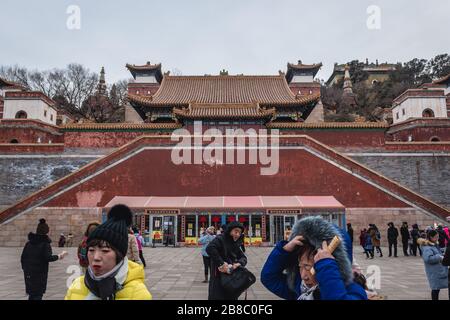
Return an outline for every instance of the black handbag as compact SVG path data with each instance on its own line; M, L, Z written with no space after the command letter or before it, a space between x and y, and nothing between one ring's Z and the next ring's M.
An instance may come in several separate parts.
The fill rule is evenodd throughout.
M238 297L252 285L256 282L256 278L253 273L244 267L240 266L231 272L230 274L226 273L220 273L220 283L223 288L228 294L233 296ZM227 249L226 244L224 238L220 238L224 249L224 254L227 258Z
M256 278L254 274L244 267L239 267L233 270L231 274L221 273L220 276L220 281L221 285L224 289L228 293L237 297L245 291L252 285L256 282Z

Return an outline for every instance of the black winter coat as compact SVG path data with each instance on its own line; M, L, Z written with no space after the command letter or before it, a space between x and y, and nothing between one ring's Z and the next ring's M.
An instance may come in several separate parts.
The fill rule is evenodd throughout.
M47 235L40 235L32 233L29 233L28 238L29 239L24 248L21 257L21 264L24 272L26 289L27 294L36 295L43 295L46 290L49 263L58 260L58 256L52 254L52 249L50 245L51 241Z
M409 231L407 227L401 227L400 230L402 241L402 242L406 242L410 239L410 235Z
M413 228L411 231L411 235L413 242L414 245L417 245L417 240L420 236L420 233L418 229Z
M206 251L210 258L211 268L211 274L208 297L209 300L235 300L239 297L229 295L223 288L220 282L220 272L217 268L227 261L228 264L239 263L244 267L247 263L247 259L241 248L241 241L239 240L235 242L226 230L223 234L219 235L208 244Z
M389 227L387 231L387 233L388 241L393 242L397 241L398 236L399 234L397 228L393 227Z
M450 266L450 244L449 244L446 249L442 263L442 265L446 266ZM449 277L449 281L450 283L450 279Z
M445 240L450 241L450 240L444 230L440 229L437 230L437 231L439 235L439 240L438 240L440 249L445 247Z

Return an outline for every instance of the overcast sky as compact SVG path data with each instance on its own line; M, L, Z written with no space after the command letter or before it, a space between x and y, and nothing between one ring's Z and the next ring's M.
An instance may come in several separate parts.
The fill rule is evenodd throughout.
M163 71L178 69L183 75L198 74L218 74L221 69L227 69L232 74L277 74L279 69L285 71L287 62L295 62L300 59L305 63L323 62L324 66L317 76L326 80L331 73L335 61L341 63L354 59L387 62L407 61L415 57L431 58L440 53L450 53L450 0L429 0L425 1L387 0L312 0L168 0L160 1L138 0L117 1L95 0L41 0L37 1L13 0L0 0L0 65L19 65L34 69L46 69L64 66L72 62L78 62L97 72L104 65L106 69L107 82L111 82L130 77L125 67L126 63L143 64L147 61L162 63ZM72 30L67 27L67 20L74 16L66 13L69 5L76 5L80 8L81 28ZM380 8L380 20L366 10L373 4ZM380 29L367 27L368 18L372 27L380 21Z

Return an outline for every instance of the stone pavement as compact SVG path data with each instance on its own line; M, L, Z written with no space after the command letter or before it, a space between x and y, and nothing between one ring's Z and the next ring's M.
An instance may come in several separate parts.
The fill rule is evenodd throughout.
M203 277L203 265L200 253L200 248L169 248L144 248L144 255L148 264L146 270L146 283L154 299L207 299L207 284L202 283ZM356 261L366 274L369 265L378 266L381 274L381 287L377 291L388 299L430 299L430 292L424 271L423 260L419 257L410 257L388 258L386 255L382 258L377 257L373 260L366 260L361 248L355 246L354 251ZM20 266L20 255L23 248L0 248L0 300L26 299L22 270ZM50 264L49 280L46 294L43 299L62 300L67 289L66 284L74 274L69 270L77 270L76 248L69 248L69 255L62 261L58 261ZM247 255L249 259L249 268L257 277L257 283L249 289L248 299L277 299L277 297L264 288L259 279L260 270L267 256L272 248L247 248ZM441 299L448 298L447 290L441 290ZM54 248L54 253L59 253L61 248ZM387 250L383 248L385 254Z

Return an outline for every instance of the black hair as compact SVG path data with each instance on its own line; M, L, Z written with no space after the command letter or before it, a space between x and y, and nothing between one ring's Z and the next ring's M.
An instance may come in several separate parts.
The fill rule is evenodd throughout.
M100 224L97 222L91 222L93 223L89 223L89 225L88 225L84 234L87 238L89 235L89 231L92 226L98 227Z
M124 257L120 251L119 251L108 243L107 241L99 239L91 239L87 244L87 250L92 247L109 248L115 252L116 254L116 264L120 263L124 258Z
M289 256L286 270L287 274L287 282L289 290L296 293L295 282L296 277L300 277L299 266L299 261L304 254L308 254L308 257L313 257L317 251L315 247L309 243L306 239L302 240L303 246L297 246L294 250Z
M354 283L359 284L364 290L368 290L366 277L361 273L355 272L353 272L353 279Z
M438 234L438 232L436 230L432 229L433 230L429 230L427 234L427 239L430 240L432 240L430 239Z

